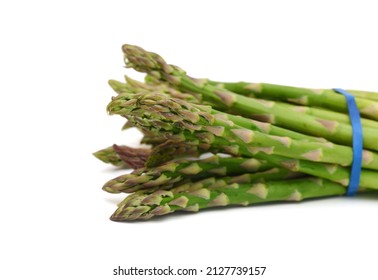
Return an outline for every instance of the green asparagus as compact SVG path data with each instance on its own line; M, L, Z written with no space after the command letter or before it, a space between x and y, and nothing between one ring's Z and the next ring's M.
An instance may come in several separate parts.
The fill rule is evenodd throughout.
M111 217L112 221L124 221L140 219L149 219L155 216L159 216L171 213L177 211L186 211L195 212L205 208L226 206L233 205L240 205L244 206L266 202L283 201L299 201L310 198L314 198L330 196L336 196L345 194L346 189L339 184L325 180L314 178L295 179L280 181L268 181L264 183L259 182L253 183L238 183L223 179L208 178L200 182L189 184L185 184L169 190L159 190L152 193L140 193L131 199L127 199L119 204L119 207Z
M144 166L150 154L150 149L133 148L124 145L120 146L115 144L112 146L98 151L92 154L105 163L109 163L116 166L127 168L139 168Z
M172 135L184 141L197 141L232 155L250 157L271 161L278 157L277 161L282 162L281 166L289 162L291 167L294 160L297 171L315 176L340 182L347 182L349 177L349 169L337 165L347 166L351 164L352 158L351 148L327 143L308 142L298 141L285 137L272 136L238 127L234 123L220 119L209 113L210 108L191 104L179 99L175 99L156 93L141 93L137 94L123 94L116 97L109 103L108 108L110 114L135 115L135 125L163 134ZM364 151L363 166L374 170L377 161L377 155L370 151ZM375 182L371 181L374 174L365 168L361 173L361 177L366 177L366 181L361 179L361 187L378 188ZM337 176L336 171L345 176ZM362 186L362 181L368 184ZM301 166L307 166L306 170ZM326 160L323 155L327 155Z
M240 148L249 152L249 154L254 154L262 151L266 153L277 155L318 162L338 164L344 166L350 166L352 162L353 156L351 147L343 146L330 143L308 142L299 141L288 137L273 136L255 130L251 130L238 126L232 122L221 119L216 116L209 113L209 108L192 104L180 99L170 98L163 94L146 92L148 93L131 94L127 93L117 95L109 104L108 107L109 114L115 114L133 116L136 125L152 131L169 132L169 134L177 134L183 131L195 132L196 136L192 139L197 139L204 133L209 134L215 142L224 138L236 143ZM378 170L378 154L364 149L362 166L369 169Z
M127 221L151 218L179 211L195 212L205 208L233 205L246 205L270 202L300 201L304 199L344 195L348 187L351 173L350 169L354 159L352 145L352 130L345 97L333 91L241 82L231 83L218 82L190 77L181 68L169 64L159 55L131 45L122 45L126 66L146 74L144 83L125 76L125 82L110 80L109 84L117 94L107 106L108 113L125 117L127 121L122 129L137 128L143 135L141 142L152 146L145 149L114 145L93 154L102 161L124 168L133 168L132 172L116 177L103 185L103 190L112 193L128 193L111 217L112 221ZM378 190L378 142L376 138L378 126L378 94L370 92L350 91L355 96L362 118L364 148L362 156L362 165L358 191Z
M272 123L299 132L311 135L325 138L335 143L342 144L351 145L352 139L352 130L351 125L344 124L337 121L332 121L316 118L309 115L302 115L300 119L293 111L281 106L273 101L267 101L243 96L234 93L225 89L218 88L212 85L205 80L200 80L192 78L186 75L185 71L176 66L167 64L160 56L154 53L148 52L139 47L130 45L123 45L126 67L130 67L140 72L144 72L157 79L169 82L171 85L188 92L194 92L202 94L203 100L220 110L225 111L230 111L248 117L262 121ZM378 150L378 141L376 141L376 130L368 127L364 131L364 146L368 149ZM343 98L342 96L335 94L336 97Z
M127 192L133 192L137 190L164 185L170 186L189 178L194 180L216 175L223 176L227 176L249 172L264 171L275 166L264 161L260 161L252 158L230 157L224 157L217 155L215 155L208 158L197 160L182 159L169 162L154 168L144 168L135 171L131 174L127 174L119 176L107 182L103 188L104 190L112 193Z
M330 89L311 89L278 85L263 83L248 83L244 82L232 83L223 83L209 82L212 84L222 84L224 88L240 94L245 95L265 98L269 97L275 99L287 101L302 105L309 105L324 108L328 108L335 111L347 113L348 109L345 97L336 93ZM375 120L378 120L378 93L367 92L352 90L347 90L356 96L355 100L362 116Z

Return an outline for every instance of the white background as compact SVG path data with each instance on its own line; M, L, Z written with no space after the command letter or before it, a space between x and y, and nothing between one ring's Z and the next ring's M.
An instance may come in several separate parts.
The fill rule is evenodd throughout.
M0 256L0 279L154 279L112 276L112 269L118 266L161 267L169 266L204 269L208 266L267 266L264 279L377 279L377 197L338 198L294 204L274 205L201 212L197 214L183 214L139 223L115 223L108 219L123 195L109 195L101 190L102 183L122 173L94 159L91 153L114 143L136 145L138 141L135 132L120 132L123 121L120 117L107 115L105 108L113 93L106 83L109 78L121 80L126 73L137 78L141 76L123 68L121 45L125 43L136 44L161 54L171 63L179 65L194 77L210 77L216 80L243 80L322 88L339 87L378 91L377 67L378 63L378 17L373 1L97 1L2 1L0 5L0 93L1 135ZM193 279L189 277L166 277L161 279ZM239 276L219 279L249 279Z

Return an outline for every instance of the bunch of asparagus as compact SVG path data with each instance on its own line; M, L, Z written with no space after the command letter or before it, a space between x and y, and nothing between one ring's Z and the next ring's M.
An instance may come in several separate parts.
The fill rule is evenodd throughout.
M352 132L345 97L331 90L318 90L275 85L240 82L228 83L190 77L179 67L166 63L161 56L132 45L123 45L123 50L126 66L147 74L143 83L125 76L125 82L110 80L109 84L117 94L106 107L110 115L116 114L128 119L123 129L135 127L143 134L142 143L149 144L150 148L139 149L114 145L93 154L102 161L134 171L108 181L102 188L111 193L129 193L110 218L115 221L146 219L182 210L195 212L204 208L234 205L246 205L276 201L300 201L304 199L344 195L349 184L350 168L353 161ZM360 112L364 135L363 142L364 147L359 191L378 189L378 139L378 94L359 91L348 91L353 94Z

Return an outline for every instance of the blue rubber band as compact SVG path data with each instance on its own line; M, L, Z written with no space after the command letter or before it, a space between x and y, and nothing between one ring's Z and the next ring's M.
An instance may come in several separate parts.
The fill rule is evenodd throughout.
M347 193L348 196L352 196L356 194L358 190L360 179L362 165L363 147L363 135L360 114L356 104L354 96L343 89L335 88L334 91L344 95L346 99L348 107L349 114L352 127L352 132L353 162L352 162L350 179L348 188Z

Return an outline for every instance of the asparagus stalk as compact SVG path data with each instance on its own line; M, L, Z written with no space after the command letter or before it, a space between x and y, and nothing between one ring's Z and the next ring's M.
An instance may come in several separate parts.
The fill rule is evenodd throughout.
M143 220L179 211L188 211L195 212L205 208L226 206L233 205L248 205L268 202L281 201L299 201L310 198L317 198L321 197L343 195L345 192L345 188L339 184L330 181L314 178L295 179L282 181L270 181L263 183L259 182L253 183L236 182L229 179L221 179L209 178L199 182L186 184L176 187L169 191L161 190L145 194L141 193L120 203L118 208L110 219L114 221L127 221L139 219Z
M250 89L246 84L244 88L239 85L245 83L219 83L211 81L207 81L212 85L216 86L218 88L223 88L238 94L241 94L248 97L256 97L265 99L282 100L287 101L293 103L300 104L299 106L295 106L289 103L277 102L281 107L286 108L300 114L306 114L318 118L325 120L333 121L337 121L341 123L348 124L350 123L350 118L348 112L343 113L332 111L325 109L314 107L308 107L314 104L308 104L297 99L291 100L293 99L282 98L278 99L275 95L261 94L263 93L257 94L254 92L257 90ZM367 127L378 129L378 122L370 119L361 118L361 122L362 126L366 129ZM374 96L374 92L370 94Z
M117 205L119 206L126 203L130 204L134 199L138 200L138 195L144 195L151 194L157 191L168 190L176 189L176 191L186 191L190 185L192 189L195 186L204 186L205 183L207 187L208 186L214 184L215 180L218 180L218 187L220 182L220 178L222 181L222 187L225 183L229 184L238 183L248 184L257 183L262 183L267 181L271 181L287 179L303 178L307 177L305 175L297 172L289 172L284 169L275 167L261 172L246 173L239 175L233 176L227 175L227 177L217 177L210 175L205 178L200 180L193 178L188 178L184 181L178 182L174 185L167 185L150 187L143 189L136 190L130 194L120 203Z
M285 103L280 103L281 106L293 111L302 115L305 114L320 118L324 120L333 121L337 121L344 124L350 124L350 118L349 114L346 114L327 110L323 109L305 106L301 105L295 106L291 104ZM361 119L361 124L363 128L363 129L370 128L374 129L378 129L378 122L370 119L362 118Z
M150 149L133 148L124 145L120 146L115 144L112 146L98 151L92 154L105 163L109 163L115 166L126 168L140 168L144 166L150 154Z
M128 45L124 45L123 50L125 57L126 67L131 67L138 71L147 73L151 76L157 79L165 81L185 91L201 93L204 101L208 102L217 109L224 111L228 110L244 116L271 123L306 134L325 138L335 143L351 145L352 139L352 129L350 125L344 124L337 121L331 121L312 117L308 115L304 115L300 118L292 111L280 106L274 101L264 101L239 95L225 89L221 89L214 86L203 80L194 79L187 76L185 72L176 66L170 65L165 62L162 57L154 53L148 52L136 46ZM364 146L368 149L378 150L378 141L376 141L376 130L368 127L364 131ZM373 107L369 107L359 108L363 111L374 111ZM341 98L341 105L346 100L341 96L334 94L337 98Z
M210 114L216 115L218 119L222 119L226 121L230 121L235 124L241 127L265 133L271 135L290 137L290 138L303 141L307 141L324 143L329 142L323 138L311 136L276 126L266 122L262 122L255 120L246 118L241 116L223 113L219 111L213 109Z
M136 125L163 134L173 135L181 140L198 141L211 148L220 149L230 154L259 158L270 161L276 156L284 156L277 159L283 165L291 166L293 158L299 164L295 164L297 171L324 178L347 183L349 176L349 169L321 163L330 163L338 165L349 166L352 160L352 153L351 148L330 143L321 143L297 141L290 138L267 135L263 133L242 128L229 121L222 120L211 114L211 108L191 104L179 99L175 99L156 93L140 93L138 94L121 94L114 98L108 106L109 114L132 115ZM369 151L364 151L363 167L377 170L377 155ZM373 179L372 173L364 169L361 175L361 187L378 188ZM302 164L308 167L302 169ZM367 185L362 185L363 181Z
M218 155L214 155L208 158L197 160L181 159L183 160L175 160L153 168L143 168L135 171L131 174L127 174L119 176L109 181L104 185L103 190L113 193L117 193L124 192L128 193L143 189L160 186L170 186L189 178L195 180L211 176L227 176L249 172L264 171L275 166L264 161L260 161L252 158L230 157L222 157Z
M237 83L221 83L225 89L245 95L253 95L256 97L267 98L267 97L291 102L303 105L308 105L316 107L326 108L340 112L348 113L348 109L345 97L329 89L311 89L263 83L253 83L239 82ZM361 115L369 119L378 120L378 93L367 92L352 90L347 91L356 96L356 103L361 113ZM211 82L212 84L216 84L216 82Z
M127 165L134 169L143 167L150 156L151 150L147 148L133 148L126 146L122 145L124 146L113 145L113 148L115 151L119 156L121 160L127 163Z
M115 92L120 93L130 92L128 93L137 93L142 91L145 92L153 92L157 91L166 94L175 98L179 98L193 103L201 103L201 96L197 94L190 94L181 92L165 83L158 84L152 85L140 82L129 77L125 75L126 84L115 80L109 80L108 83L112 88Z
M202 154L208 151L208 147L204 144L199 143L197 140L191 141L190 140L184 141L180 139L176 139L175 137L170 137L164 136L168 139L166 141L154 147L146 163L146 167L154 167L175 159L190 157L198 157ZM215 153L217 152L215 149L211 152Z
M158 145L166 141L166 139L161 137L157 135L156 136L150 135L143 135L143 136L140 142L142 144L146 144L154 146Z
M113 165L116 166L122 167L129 168L129 167L119 156L115 151L112 146L96 151L97 152L93 153L94 156L105 163L108 163Z
M356 97L369 100L378 102L378 93L376 92L358 91L352 90L347 91L349 92Z
M128 121L125 121L127 122L123 125L122 130L126 130L133 127L133 126L132 122Z

